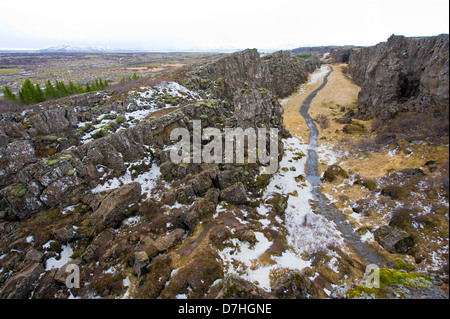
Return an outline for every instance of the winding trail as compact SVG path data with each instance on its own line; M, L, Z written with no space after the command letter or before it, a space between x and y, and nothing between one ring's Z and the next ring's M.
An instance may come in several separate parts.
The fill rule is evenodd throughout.
M318 141L318 129L310 115L309 110L312 100L316 97L317 93L325 87L328 82L328 78L333 71L333 67L330 65L330 70L325 76L322 85L312 92L305 100L301 106L300 112L309 128L310 132L310 139L307 157L306 168L307 173L306 177L312 188L312 195L315 202L315 208L321 215L334 222L336 226L349 246L351 246L358 255L362 262L369 264L374 264L381 266L385 264L385 259L372 247L366 242L362 240L359 234L353 230L353 228L349 223L344 214L340 211L331 203L328 200L320 190L321 182L318 169L318 157L317 153Z

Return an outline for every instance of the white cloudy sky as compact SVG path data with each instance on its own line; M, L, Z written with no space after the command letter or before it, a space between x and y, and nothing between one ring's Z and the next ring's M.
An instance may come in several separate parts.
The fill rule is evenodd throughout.
M426 36L449 33L449 0L443 0L247 0L120 0L77 0L73 1L53 0L0 0L0 48L42 48L55 45L65 44L82 46L95 45L117 48L168 49L254 48L265 49L289 49L301 46L318 45L372 45L385 40L392 34L411 36Z

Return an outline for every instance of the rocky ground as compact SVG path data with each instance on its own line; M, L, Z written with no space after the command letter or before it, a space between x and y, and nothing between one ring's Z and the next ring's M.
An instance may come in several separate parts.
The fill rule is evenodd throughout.
M297 112L303 98L319 86L327 69L315 55L306 60L281 51L261 58L256 50L246 50L188 68L148 85L121 92L108 91L72 97L50 105L36 106L20 112L0 114L0 297L5 298L272 298L448 298L448 269L443 261L448 254L448 167L448 141L437 145L399 144L371 151L363 149L364 141L378 141L379 135L367 129L377 120L356 119L358 88L345 75L347 65L335 65L329 83L311 106L311 112L320 128L319 160L323 180L322 189L335 209L342 211L356 232L386 259L380 270L380 288L374 290L361 284L366 264L348 243L338 224L316 207L306 175L305 165L309 144L307 130ZM168 136L174 128L193 129L193 120L200 120L203 127L240 127L244 128L273 127L279 130L279 170L273 175L260 174L260 164L215 164L173 163L168 156L173 143ZM390 159L393 170L366 168L362 155ZM67 288L67 268L74 264L80 268L80 288ZM426 157L422 166L415 166L416 153L422 148L432 151L433 159ZM383 131L394 129L387 124Z

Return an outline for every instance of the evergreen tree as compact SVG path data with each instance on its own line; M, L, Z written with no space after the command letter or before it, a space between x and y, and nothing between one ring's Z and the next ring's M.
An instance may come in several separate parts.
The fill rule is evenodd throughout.
M64 97L68 95L68 91L67 88L63 82L57 81L56 81L55 85L58 93L58 97Z
M139 78L140 77L136 75L138 74L134 73L132 77L132 80L138 80Z
M108 87L109 85L108 81L106 79L104 82L104 87Z
M125 77L124 76L120 79L119 83L125 83L126 81Z
M91 92L92 90L88 82L86 85L86 92Z
M16 101L17 99L16 95L12 93L8 86L5 86L2 91L3 91L3 95L5 100Z
M41 88L40 88L39 84L36 83L35 86L35 93L33 98L33 102L35 103L39 103L45 101L45 95Z
M56 90L52 84L51 84L50 80L48 80L45 85L44 93L45 95L46 100L50 99L54 99L58 97L58 94Z
M104 89L105 87L105 85L102 79L100 77L99 81L99 85L100 89Z
M77 92L80 93L86 93L86 91L81 84L77 84L76 89L77 87Z
M22 86L20 92L19 90L19 95L20 101L24 104L28 104L33 103L36 98L36 92L34 87L29 79L26 79Z
M75 94L79 93L77 88L72 81L69 81L68 90L69 94Z

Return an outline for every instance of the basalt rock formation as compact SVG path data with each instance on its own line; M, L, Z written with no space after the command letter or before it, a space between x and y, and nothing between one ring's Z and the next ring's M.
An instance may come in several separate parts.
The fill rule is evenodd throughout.
M403 111L431 112L435 110L448 110L449 96L449 35L445 34L433 37L424 37L410 38L392 35L387 41L372 47L353 49L349 59L349 73L355 83L361 86L357 116L362 119L367 119L378 117L388 119Z
M255 215L255 209L247 204L270 181L270 176L259 174L259 164L173 163L169 156L171 145L170 133L176 128L185 128L192 132L194 120L201 121L203 127L278 128L280 139L288 134L282 123L283 110L277 99L278 94L285 95L294 91L301 82L318 64L318 60L301 61L286 52L262 59L256 50L247 50L219 58L194 68L187 73L182 84L164 82L156 86L136 89L119 96L116 92L103 92L72 97L59 101L52 106L34 106L20 113L1 114L0 124L0 298L68 298L71 293L65 286L65 268L70 264L80 266L82 287L76 293L80 298L115 297L129 295L130 277L134 283L133 296L143 298L173 298L180 294L196 298L209 296L231 295L218 251L230 237L251 242L256 242L255 232L263 230L256 217L251 223L236 217L232 213L248 210ZM258 290L253 284L242 279L239 285L254 291ZM217 218L219 201L229 213ZM289 75L287 84L275 79L281 74Z

